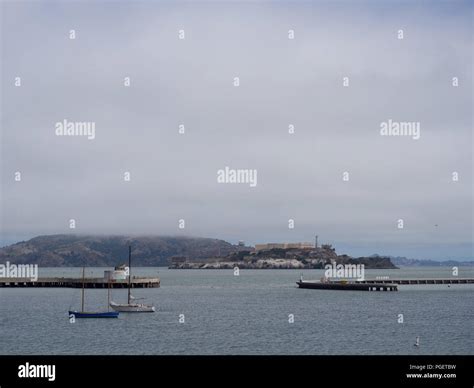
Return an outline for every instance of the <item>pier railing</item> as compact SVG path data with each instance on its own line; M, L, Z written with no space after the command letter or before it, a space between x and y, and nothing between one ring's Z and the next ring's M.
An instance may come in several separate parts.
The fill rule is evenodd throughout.
M384 284L388 283L393 284L417 285L436 284L474 284L474 278L427 278L425 279L421 278L416 279L385 279L381 280L375 279L358 281L358 283L367 284L377 283L380 284Z

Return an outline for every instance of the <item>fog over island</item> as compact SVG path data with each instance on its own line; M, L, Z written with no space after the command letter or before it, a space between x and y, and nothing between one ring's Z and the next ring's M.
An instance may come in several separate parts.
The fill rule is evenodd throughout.
M44 4L29 2L3 3L2 43L1 200L1 246L40 235L69 233L86 234L186 235L218 238L235 243L243 239L247 245L265 242L314 241L314 235L336 247L339 253L361 256L376 253L420 259L473 260L472 21L468 2L381 4L371 3L294 3L214 3L54 3L45 13ZM254 184L218 181L218 171L228 168L255 171ZM89 123L89 136L66 136L67 122ZM392 129L395 122L408 131L406 136L381 134L381 128ZM179 229L179 220L185 220L185 229ZM294 220L294 229L288 229L289 219ZM75 220L75 229L70 229L70 219Z

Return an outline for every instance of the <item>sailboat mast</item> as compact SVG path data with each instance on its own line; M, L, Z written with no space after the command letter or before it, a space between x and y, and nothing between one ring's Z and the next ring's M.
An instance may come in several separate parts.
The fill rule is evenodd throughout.
M131 282L131 244L129 247L129 265L128 267L129 271L128 288L128 304L130 304L130 300L131 292L130 294Z
M107 311L110 311L110 275L109 273L108 282L108 298L107 307Z
M82 286L82 310L80 311L84 312L84 296L85 292L84 294L85 288L85 267L83 267Z

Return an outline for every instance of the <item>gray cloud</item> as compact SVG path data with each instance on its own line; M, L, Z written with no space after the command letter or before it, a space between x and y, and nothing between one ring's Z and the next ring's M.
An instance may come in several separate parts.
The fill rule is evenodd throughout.
M68 219L77 219L77 233L123 233L178 234L177 219L186 219L186 234L252 242L312 240L315 233L350 254L382 253L427 258L472 258L472 35L468 3L425 5L418 3L409 4L289 3L69 3L3 3L2 232L3 243L40 234L68 232ZM379 136L381 120L421 121L420 140ZM96 139L55 136L53 124L64 119L96 122ZM217 184L216 171L225 167L258 169L258 186ZM122 87L123 77L131 76L132 87ZM68 40L69 29L77 29L77 40ZM22 171L22 182L13 182L14 171ZM350 76L350 88L341 87L343 76ZM22 88L12 85L15 76L22 76ZM459 171L460 182L451 182L451 172ZM395 227L399 217L406 221L403 231ZM287 40L287 29L295 29L295 40ZM177 135L178 124L185 124L186 135ZM131 182L123 182L123 171L131 171ZM288 218L295 218L296 228L288 231ZM295 124L296 134L287 135L288 124ZM395 33L402 27L406 39L398 40ZM460 87L451 87L451 78L459 77ZM342 172L350 172L350 182L342 182ZM185 29L186 40L178 40L179 29ZM237 89L232 84L235 75L242 83Z

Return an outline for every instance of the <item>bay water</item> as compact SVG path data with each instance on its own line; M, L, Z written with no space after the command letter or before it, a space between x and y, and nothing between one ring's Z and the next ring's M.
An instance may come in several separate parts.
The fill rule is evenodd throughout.
M213 355L348 354L352 355L363 354L474 354L474 285L401 285L398 292L371 292L298 289L296 283L302 273L305 280L320 280L324 270L240 270L238 277L232 270L170 270L166 268L133 268L134 276L161 277L161 288L133 289L134 296L143 298L157 307L157 313L141 314L121 313L118 319L78 319L72 324L68 316L68 308L80 309L80 289L60 288L0 288L0 354L112 355L117 354ZM448 267L408 267L395 270L365 270L366 279L382 276L393 278L452 278L452 269ZM85 289L86 311L107 310L107 290ZM82 268L40 268L38 276L81 277ZM126 302L127 290L112 290L112 299L117 302ZM459 277L474 277L474 267L459 267ZM102 277L105 268L87 268L86 276ZM416 337L420 337L420 346L414 347Z

